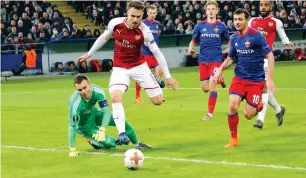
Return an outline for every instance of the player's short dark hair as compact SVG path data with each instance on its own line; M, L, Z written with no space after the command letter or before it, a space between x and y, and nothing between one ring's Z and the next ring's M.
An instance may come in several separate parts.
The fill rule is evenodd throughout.
M84 80L89 81L88 77L86 75L82 74L79 74L75 76L74 80L74 84L79 84Z
M248 19L249 19L250 15L248 11L244 9L240 8L239 8L234 11L234 15L237 15L244 14L245 18Z
M144 11L145 7L144 3L138 0L132 0L128 3L127 10L129 10L131 8L135 8L135 9Z

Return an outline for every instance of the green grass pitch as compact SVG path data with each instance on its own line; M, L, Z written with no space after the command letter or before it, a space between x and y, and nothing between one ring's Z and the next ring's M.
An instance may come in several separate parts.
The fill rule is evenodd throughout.
M243 118L242 109L246 103L244 101L240 108L239 136L240 146L233 149L223 149L230 137L227 123L228 89L219 89L218 94L218 100L213 120L207 121L201 121L206 114L208 94L204 94L199 88L199 75L196 67L172 69L172 74L180 83L181 90L175 92L167 89L163 91L167 102L160 106L155 106L150 103L143 90L142 94L145 104L134 104L135 95L134 82L131 82L130 88L124 96L124 105L127 119L134 127L140 140L152 145L155 149L143 151L144 155L149 157L145 159L143 170L131 171L122 166L123 153L130 147L119 147L115 150L102 150L95 153L84 139L78 136L77 141L77 149L82 152L81 156L74 158L68 158L68 140L67 136L68 122L68 99L74 90L72 82L73 76L50 77L2 81L1 133L2 178L33 178L108 177L112 178L119 177L214 177L236 178L255 177L285 177L306 177L306 109L305 105L306 97L306 63L284 62L276 64L275 75L275 83L278 90L275 95L280 104L286 106L287 110L283 126L277 127L274 110L269 106L263 130L257 130L252 127L254 120L249 121ZM94 73L89 75L91 82L104 88L109 99L108 86L109 73ZM225 79L228 86L233 74L234 66L225 72ZM110 128L106 131L113 136L117 136L117 129ZM13 148L9 146L18 146Z

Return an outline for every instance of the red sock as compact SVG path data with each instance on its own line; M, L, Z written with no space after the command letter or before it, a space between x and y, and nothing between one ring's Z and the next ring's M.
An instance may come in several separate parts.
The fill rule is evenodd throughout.
M217 99L217 91L211 91L209 96L208 103L208 113L213 114L215 107Z
M232 115L228 114L228 121L229 129L231 133L231 137L233 138L237 138L237 131L238 127L239 119L238 113L236 113Z
M140 97L140 93L141 87L136 81L136 98L139 98Z

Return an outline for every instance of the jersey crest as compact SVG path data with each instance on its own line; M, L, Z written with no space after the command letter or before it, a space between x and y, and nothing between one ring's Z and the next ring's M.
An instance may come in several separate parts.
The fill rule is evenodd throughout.
M220 33L218 32L220 31L217 25L214 29L215 34L216 33Z
M245 47L248 48L250 47L250 41L247 39L245 42Z

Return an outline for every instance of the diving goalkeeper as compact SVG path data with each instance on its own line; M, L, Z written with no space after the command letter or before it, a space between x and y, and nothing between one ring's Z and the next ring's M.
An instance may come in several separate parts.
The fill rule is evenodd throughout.
M78 156L79 154L76 149L76 132L83 137L87 138L89 144L96 149L107 149L114 148L122 143L111 136L105 133L107 126L115 126L115 123L112 114L108 105L104 91L99 87L97 85L91 84L87 76L85 75L77 75L74 79L74 85L77 90L72 95L69 100L69 127L68 132L70 151L69 156L72 157ZM139 143L136 134L134 130L129 123L125 120L126 134L131 141L137 149L148 148L152 148L151 146L143 143ZM99 108L95 106L98 102Z

